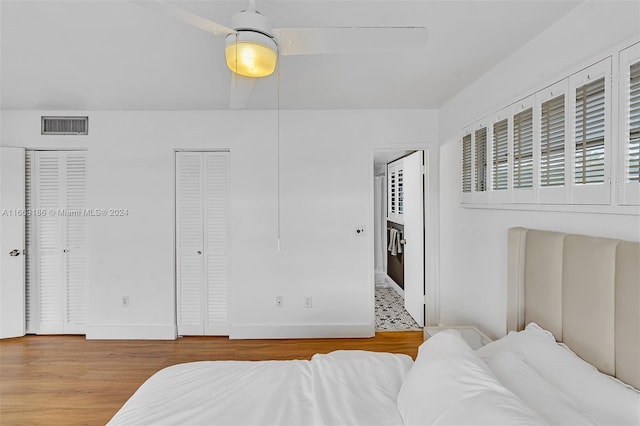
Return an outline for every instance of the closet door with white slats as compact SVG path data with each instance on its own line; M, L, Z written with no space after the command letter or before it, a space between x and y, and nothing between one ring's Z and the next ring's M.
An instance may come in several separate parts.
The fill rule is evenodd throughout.
M64 266L63 217L59 216L54 213L61 208L64 180L62 176L61 153L53 151L36 151L34 205L35 211L44 213L36 215L35 226L35 236L36 250L35 254L36 284L38 296L38 311L39 325L37 330L38 334L56 334L63 333L64 325L64 301L65 297Z
M33 277L27 281L28 292L27 317L30 331L40 334L84 334L87 314L87 228L86 219L82 213L86 206L86 182L87 164L86 153L78 151L36 151L32 168L32 201L31 205L34 213L33 228L29 233L29 261L32 265Z
M203 180L202 153L186 152L176 152L176 199L177 277L178 335L204 335L203 312L203 279L204 275L203 266L203 196L202 192Z
M88 292L87 283L88 279L87 236L87 218L81 214L72 214L64 217L65 227L65 233L64 237L65 247L63 251L65 255L65 273L66 289L65 310L66 314L64 328L65 334L84 334L87 315L88 301ZM87 193L86 188L87 160L85 152L68 152L66 156L66 179L65 192L66 208L72 212L79 212L86 208Z
M228 335L227 303L228 279L228 158L229 152L176 152L176 219L177 311L178 335Z
M204 252L206 256L206 262L207 312L207 320L205 326L205 335L228 335L228 269L228 227L229 219L228 214L229 182L228 171L229 165L228 152L209 152L204 154L205 168L205 183L204 187L205 201L205 219Z

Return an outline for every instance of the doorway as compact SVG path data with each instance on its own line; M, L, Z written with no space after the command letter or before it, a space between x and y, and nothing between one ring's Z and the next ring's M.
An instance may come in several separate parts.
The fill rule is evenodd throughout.
M425 224L425 152L421 150L383 150L374 152L373 159L374 213L374 264L375 314L376 330L412 330L421 329L425 324Z

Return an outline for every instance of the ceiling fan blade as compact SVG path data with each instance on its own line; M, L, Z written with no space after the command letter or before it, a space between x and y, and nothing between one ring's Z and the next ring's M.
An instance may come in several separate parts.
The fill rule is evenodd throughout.
M371 52L425 48L427 40L427 31L425 27L329 27L327 28L287 28L273 29L273 33L278 41L280 55L333 54L338 53Z
M133 3L146 8L158 11L164 14L175 18L188 25L216 35L236 33L237 31L220 24L187 11L160 0L128 0Z
M248 105L256 80L256 78L242 76L232 72L231 75L230 104L230 109L240 109L244 108Z

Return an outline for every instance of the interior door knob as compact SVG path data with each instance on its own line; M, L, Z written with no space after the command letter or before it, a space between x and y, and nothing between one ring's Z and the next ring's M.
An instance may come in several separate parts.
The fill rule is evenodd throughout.
M200 251L197 251L197 254L200 255L202 254L202 251L198 250Z
M16 249L15 249L9 252L10 257L11 256L19 256L20 254L20 250Z

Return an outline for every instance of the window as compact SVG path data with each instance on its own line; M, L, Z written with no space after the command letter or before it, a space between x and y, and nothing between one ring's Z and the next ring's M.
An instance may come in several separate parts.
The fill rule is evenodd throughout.
M556 187L565 185L565 97L564 94L547 101L541 104L540 155L540 187Z
M637 211L622 206L640 206L640 41L625 49L612 51L610 56L553 83L490 115L488 120L482 119L470 124L462 134L461 202L474 204L533 203L541 205L555 204L576 205L617 205L622 213ZM611 186L617 185L617 197L611 197ZM616 99L619 104L614 108L611 99ZM612 119L618 127L612 130ZM611 160L617 154L617 163Z
M403 211L404 207L403 200L404 191L403 172L403 160L400 159L387 164L387 189L388 193L387 210L387 220L401 224L403 223Z
M626 182L631 183L640 182L640 61L630 66L629 91L629 107L627 115L628 125L627 143Z
M472 180L471 175L472 169L471 138L471 134L466 134L462 139L462 193L470 193L472 185L471 184Z
M492 183L492 190L506 190L508 187L508 119L505 119L493 124L493 144Z
M593 82L584 85L576 89L575 128L575 184L582 184L603 183L605 178L605 89L604 78L602 77Z
M607 58L569 77L569 96L571 100L569 115L573 132L569 147L570 151L568 155L572 163L570 178L572 198L572 204L610 204L610 159L611 145L610 124L611 104L610 100L611 78L611 59Z
M487 128L483 127L475 131L475 192L482 192L486 191L487 171Z
M515 189L529 188L533 188L533 112L531 107L514 115L514 131L513 129L514 151L513 155L514 159L513 185Z
M619 203L625 205L640 205L640 42L622 51L620 55L620 113L619 117L620 127L619 171Z

